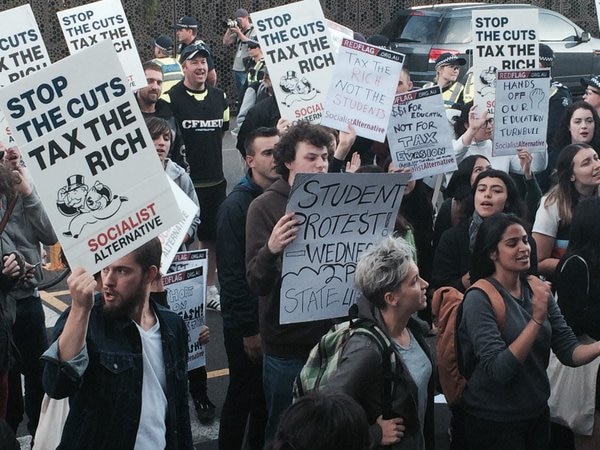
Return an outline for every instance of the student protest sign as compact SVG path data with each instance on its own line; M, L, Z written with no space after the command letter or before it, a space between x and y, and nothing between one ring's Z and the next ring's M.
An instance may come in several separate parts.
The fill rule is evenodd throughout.
M180 213L133 93L128 89L126 79L112 44L106 41L62 60L0 90L0 109L5 111L7 120L38 190L39 194L68 259L73 266L82 265L92 274L156 236L179 220ZM86 77L81 76L79 67L86 67Z
M84 5L63 11L57 12L58 19L70 52L72 54L87 48L103 40L111 40L119 56L119 60L125 72L130 88L136 90L147 85L145 76L133 36L120 0L102 0L97 2Z
M180 211L179 221L173 226L159 235L162 245L161 268L170 267L173 260L178 250L183 243L190 227L199 211L199 208L188 196L169 176L165 174Z
M30 5L26 4L15 8L0 12L0 22L2 26L0 33L0 87L3 87L51 64L44 42ZM4 118L4 113L0 110L0 142L7 146L14 146L14 139Z
M491 10L483 9L472 11L473 37L473 72L474 76L475 104L480 112L486 110L491 116L494 112L494 105L497 70L513 70L534 69L538 68L538 11L534 9L513 9Z
M349 308L355 301L357 294L353 286L355 267L359 256L372 245L393 232L397 213L409 174L297 174L291 191L286 210L293 211L300 224L297 238L284 249L283 255L280 315L280 323L296 323L345 316Z
M352 124L356 131L357 135L381 142L385 141L386 127L389 121L392 106L405 55L350 39L344 38L337 54L335 70L328 92L324 114L320 124L345 131L348 124Z
M412 179L420 179L429 176L453 171L457 169L454 151L452 145L452 132L445 111L443 100L439 86L403 93L395 96L390 122L388 127L387 136L393 163L398 167L410 167L412 174Z
M301 120L319 123L321 119L324 101L334 65L334 53L320 3L316 0L306 0L256 12L251 14L263 52L281 117L294 122Z
M188 371L201 367L205 365L205 346L198 343L198 338L206 323L205 315L206 274L208 263L207 250L178 253L174 258L172 266L176 271L171 271L163 276L163 283L167 292L167 299L170 309L180 315L185 322L188 332Z
M524 147L531 152L545 152L547 147L546 140L550 93L550 72L547 68L536 70L514 71L498 71L497 76L493 147L492 148L492 156L513 156L518 148Z

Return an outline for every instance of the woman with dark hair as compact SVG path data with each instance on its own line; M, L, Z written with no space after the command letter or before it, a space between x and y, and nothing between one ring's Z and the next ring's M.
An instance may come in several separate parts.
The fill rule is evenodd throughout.
M566 253L561 259L556 270L554 287L556 287L558 305L566 321L580 341L600 340L600 197L591 197L581 201L575 209L571 224L571 233ZM600 390L598 386L598 375L590 386L586 386L592 401L586 405L579 405L587 411L587 417L592 417L591 433L581 434L575 432L575 448L579 450L600 448Z
M482 222L487 218L501 212L516 214L522 217L527 217L527 209L520 197L516 186L512 178L505 172L492 169L488 169L477 176L472 189L473 201L471 208L467 212L469 218L464 220L443 233L438 246L435 251L432 276L434 287L451 286L463 292L473 283L470 278L471 260L471 255L477 232ZM534 274L537 269L535 260L531 267Z
M384 399L385 373L382 358L386 357L371 338L363 334L353 334L345 344L335 373L328 381L325 391L346 393L358 402L366 412L372 440L372 448L410 449L414 450L433 449L433 398L434 392L433 363L429 348L423 336L420 324L411 316L426 307L426 290L429 284L420 277L418 268L413 260L414 249L400 238L387 237L361 255L356 267L355 285L362 294L358 301L358 317L375 323L389 338L396 363L391 402ZM383 406L391 403L389 412Z
M549 148L548 166L540 180L540 184L545 193L551 187L557 164L558 156L565 147L571 144L578 143L584 143L588 144L597 151L600 150L600 119L594 107L583 101L578 101L570 105L564 112L558 127L554 135L554 139Z
M517 217L501 213L489 218L481 224L474 246L471 276L473 282L485 278L493 284L502 296L505 307L505 321L500 328L491 304L485 293L478 289L468 290L461 306L457 335L460 351L459 358L465 371L469 376L462 398L465 415L466 442L468 450L504 450L508 449L531 450L546 450L549 444L550 426L548 403L550 387L546 371L551 348L563 365L574 366L586 364L600 355L600 342L586 345L580 343L566 323L552 295L549 285L535 277L523 278L530 267L531 246L523 222Z
M440 208L436 216L433 236L433 248L436 249L443 232L467 218L469 209L473 209L468 205L472 203L472 187L476 177L482 172L492 167L488 158L481 155L469 155L458 164L458 168L453 174L444 192L445 199Z
M537 257L540 274L549 277L553 277L560 258L564 253L568 244L570 233L569 229L573 212L579 201L587 197L597 196L600 183L600 162L597 152L589 144L580 143L569 145L562 150L558 156L557 165L557 182L542 200L536 214L532 234L537 246Z
M367 419L364 411L350 396L343 394L322 394L314 393L303 397L287 408L282 415L274 438L267 450L367 450L371 447Z
M8 390L8 371L13 365L17 351L13 341L12 328L13 324L10 319L9 306L7 297L10 290L21 282L24 282L33 278L33 274L30 270L33 266L26 262L23 256L17 251L14 243L5 232L1 232L0 237L0 367L0 419L5 419L7 412ZM8 206L17 194L17 186L21 183L29 183L26 179L21 177L17 172L0 165L0 200ZM3 214L11 214L5 210Z

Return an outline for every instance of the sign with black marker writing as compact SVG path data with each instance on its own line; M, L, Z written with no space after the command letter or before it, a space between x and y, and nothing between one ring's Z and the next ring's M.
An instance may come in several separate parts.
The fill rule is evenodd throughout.
M494 115L495 91L498 70L514 70L535 69L539 67L538 54L538 11L534 9L514 9L492 10L483 9L472 11L473 37L473 70L475 101L479 112L487 110L490 115Z
M550 71L546 69L538 69L536 70L512 71L498 71L496 87L496 99L494 123L494 134L492 152L492 156L513 156L518 148L526 148L530 152L545 152L547 148L546 142L550 93Z
M410 174L296 174L286 209L293 212L300 223L298 235L294 241L284 249L283 255L280 315L280 323L294 323L319 320L345 316L356 299L356 293L353 282L356 263L361 254L372 245L393 232L397 214L406 184L410 178Z
M15 8L0 12L0 22L2 26L0 33L0 87L4 87L26 76L51 64L49 56L30 5L26 4ZM14 145L15 141L4 117L4 113L0 110L0 142L8 147Z
M390 122L388 127L387 136L393 163L397 167L410 167L413 180L453 171L457 169L455 155L452 145L452 132L446 114L442 96L439 86L432 87L397 95L395 97Z
M35 183L42 201L68 259L73 266L81 265L93 273L145 243L178 221L180 213L141 113L110 41L104 41L0 89L0 104ZM86 77L81 76L79 67L86 67Z
M198 342L198 338L206 323L205 308L206 284L206 273L208 265L208 250L196 250L187 252L180 252L175 256L167 274L163 276L163 283L167 292L167 300L170 309L180 315L186 325L188 332L188 371L201 367L206 365L205 346Z
M87 48L103 40L111 40L119 56L119 60L125 72L129 86L134 91L147 85L145 76L133 36L120 0L102 0L96 2L57 12L58 19L70 52L72 54Z
M281 117L292 121L305 120L314 123L320 123L324 101L334 66L334 53L320 3L316 0L302 1L252 13L251 17L257 31L257 36L261 45Z
M344 38L337 54L335 71L329 87L325 110L321 124L340 130L347 131L347 124L352 124L356 131L357 135L380 142L384 141L396 90L405 55L350 39Z

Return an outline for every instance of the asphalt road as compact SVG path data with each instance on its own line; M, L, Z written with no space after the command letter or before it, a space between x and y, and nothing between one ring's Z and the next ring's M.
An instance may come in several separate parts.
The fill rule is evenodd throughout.
M228 385L228 377L227 360L224 348L222 330L222 323L220 313L211 310L207 312L207 323L211 331L211 341L207 344L206 353L209 397L216 406L216 419L212 425L202 425L197 421L193 407L190 408L195 448L199 450L209 450L218 449L217 441L218 435L218 421ZM69 297L65 281L64 281L42 293L47 324L49 333L53 332L52 328L58 316L69 304ZM235 139L229 132L224 136L223 155L225 175L228 183L228 193L239 180L244 172L244 166L238 151L235 147ZM448 418L448 412L445 404L436 404L436 449L444 450L448 448L447 432ZM30 438L26 434L26 429L23 423L19 430L19 439L22 443L22 448L27 450Z

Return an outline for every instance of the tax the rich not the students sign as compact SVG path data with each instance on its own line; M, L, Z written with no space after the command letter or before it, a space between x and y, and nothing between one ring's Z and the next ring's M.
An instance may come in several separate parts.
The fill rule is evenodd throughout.
M93 273L148 241L179 221L180 212L136 101L110 41L104 41L37 72L0 90L0 108L4 111L22 155L35 182L37 190L71 266L81 265ZM85 76L81 76L80 67L86 67Z
M380 142L384 142L396 90L405 55L350 39L344 38L337 53L335 70L329 88L321 124L346 132L349 123L353 125L357 135Z

